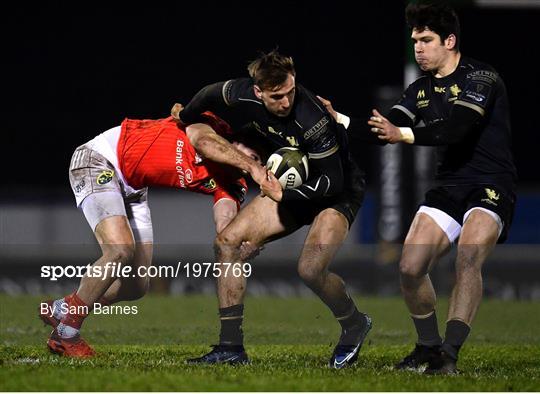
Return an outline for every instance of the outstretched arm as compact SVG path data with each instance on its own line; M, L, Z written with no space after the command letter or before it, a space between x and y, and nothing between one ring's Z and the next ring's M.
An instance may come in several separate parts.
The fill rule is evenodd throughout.
M454 104L448 120L440 121L428 126L422 127L398 127L392 122L380 114L377 110L373 109L373 115L368 122L373 133L377 134L378 138L389 143L405 142L411 144L431 146L446 145L455 144L460 142L470 133L475 129L482 117L482 115L477 111L462 105Z
M342 125L348 131L347 135L350 141L355 141L378 145L385 145L387 142L377 138L377 136L370 132L368 127L366 127L364 121L356 118L351 118L344 114L338 112L334 109L330 100L317 96L317 97L322 103L325 108L335 120L338 123Z
M238 150L230 143L225 139L216 133L211 127L206 124L200 123L196 123L186 127L186 133L191 143L196 150L207 159L220 163L231 165L244 171L250 174L254 181L260 185L266 180L266 169L256 161Z

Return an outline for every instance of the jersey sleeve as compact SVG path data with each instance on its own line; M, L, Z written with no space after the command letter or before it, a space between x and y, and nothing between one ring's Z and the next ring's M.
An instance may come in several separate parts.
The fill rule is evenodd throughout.
M205 111L201 116L201 122L206 124L210 126L217 134L226 138L233 135L234 133L230 125L225 121L221 118L209 111Z
M223 85L221 94L226 105L230 107L235 105L242 101L259 101L255 96L253 89L253 81L249 78L236 78L238 79L227 80Z
M337 136L337 125L331 120L329 115L324 114L321 118L305 135L307 148L307 152L309 159L321 159L329 156L338 151L339 147Z
M243 177L233 182L231 182L226 185L222 185L218 183L217 187L213 195L214 197L214 204L220 200L226 198L235 201L238 209L240 209L240 205L244 202L247 191L247 183Z
M422 94L426 95L425 94L423 89L417 90L414 83L413 83L404 91L401 97L395 105L390 110L398 110L405 114L412 122L414 124L416 124L418 120L417 117L417 100L422 98Z
M454 103L454 105L461 105L470 108L483 115L484 115L486 111L493 101L496 94L496 86L498 82L498 76L496 72L488 70L474 70L467 75L467 83L465 87Z
M195 95L179 114L181 121L186 124L191 124L201 122L201 114L207 111L218 113L228 106L223 95L223 90L227 82L218 82L204 87Z

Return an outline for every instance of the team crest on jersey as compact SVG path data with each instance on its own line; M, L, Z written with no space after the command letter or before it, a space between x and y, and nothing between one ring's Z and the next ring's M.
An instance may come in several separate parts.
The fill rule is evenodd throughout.
M455 84L450 87L450 91L453 96L456 97L461 93L461 89L459 88L457 84Z
M217 185L214 179L212 177L201 186L209 191L214 191L212 190L216 189Z
M196 151L195 156L195 164L200 164L203 160L203 159Z
M103 170L98 176L96 180L97 184L99 185L103 185L109 183L112 179L114 175L114 171L112 170Z
M495 190L488 188L486 188L484 189L488 198L485 198L480 201L488 203L496 206L499 205L495 202L499 200L500 196Z

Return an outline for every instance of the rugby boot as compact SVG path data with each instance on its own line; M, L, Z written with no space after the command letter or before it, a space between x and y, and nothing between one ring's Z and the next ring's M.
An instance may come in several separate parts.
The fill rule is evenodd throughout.
M424 374L433 375L454 375L458 374L457 365L457 360L442 350L439 355L432 358L429 362L428 366L424 372Z
M413 351L394 366L394 369L399 370L417 370L421 367L430 362L435 358L440 357L440 346L429 346L418 344L417 343Z
M362 327L354 328L347 330L343 330L339 341L334 350L329 363L329 368L340 369L352 364L357 360L362 345L368 333L372 326L372 320L367 314L362 314L365 319L365 323Z
M54 329L51 334L47 342L47 346L51 352L63 356L77 358L87 358L95 356L95 351L83 340L79 334L71 338L63 338L59 336L56 329Z
M186 362L190 364L228 364L232 365L237 364L246 364L250 362L244 348L242 345L237 346L229 345L212 345L212 351L200 357L189 359Z

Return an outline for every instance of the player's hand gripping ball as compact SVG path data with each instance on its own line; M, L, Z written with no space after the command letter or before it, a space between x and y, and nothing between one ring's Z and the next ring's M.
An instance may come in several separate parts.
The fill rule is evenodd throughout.
M307 180L309 172L308 171L308 159L306 155L298 149L293 147L282 147L270 155L266 164L266 166L277 178L284 189L293 188L297 187Z

